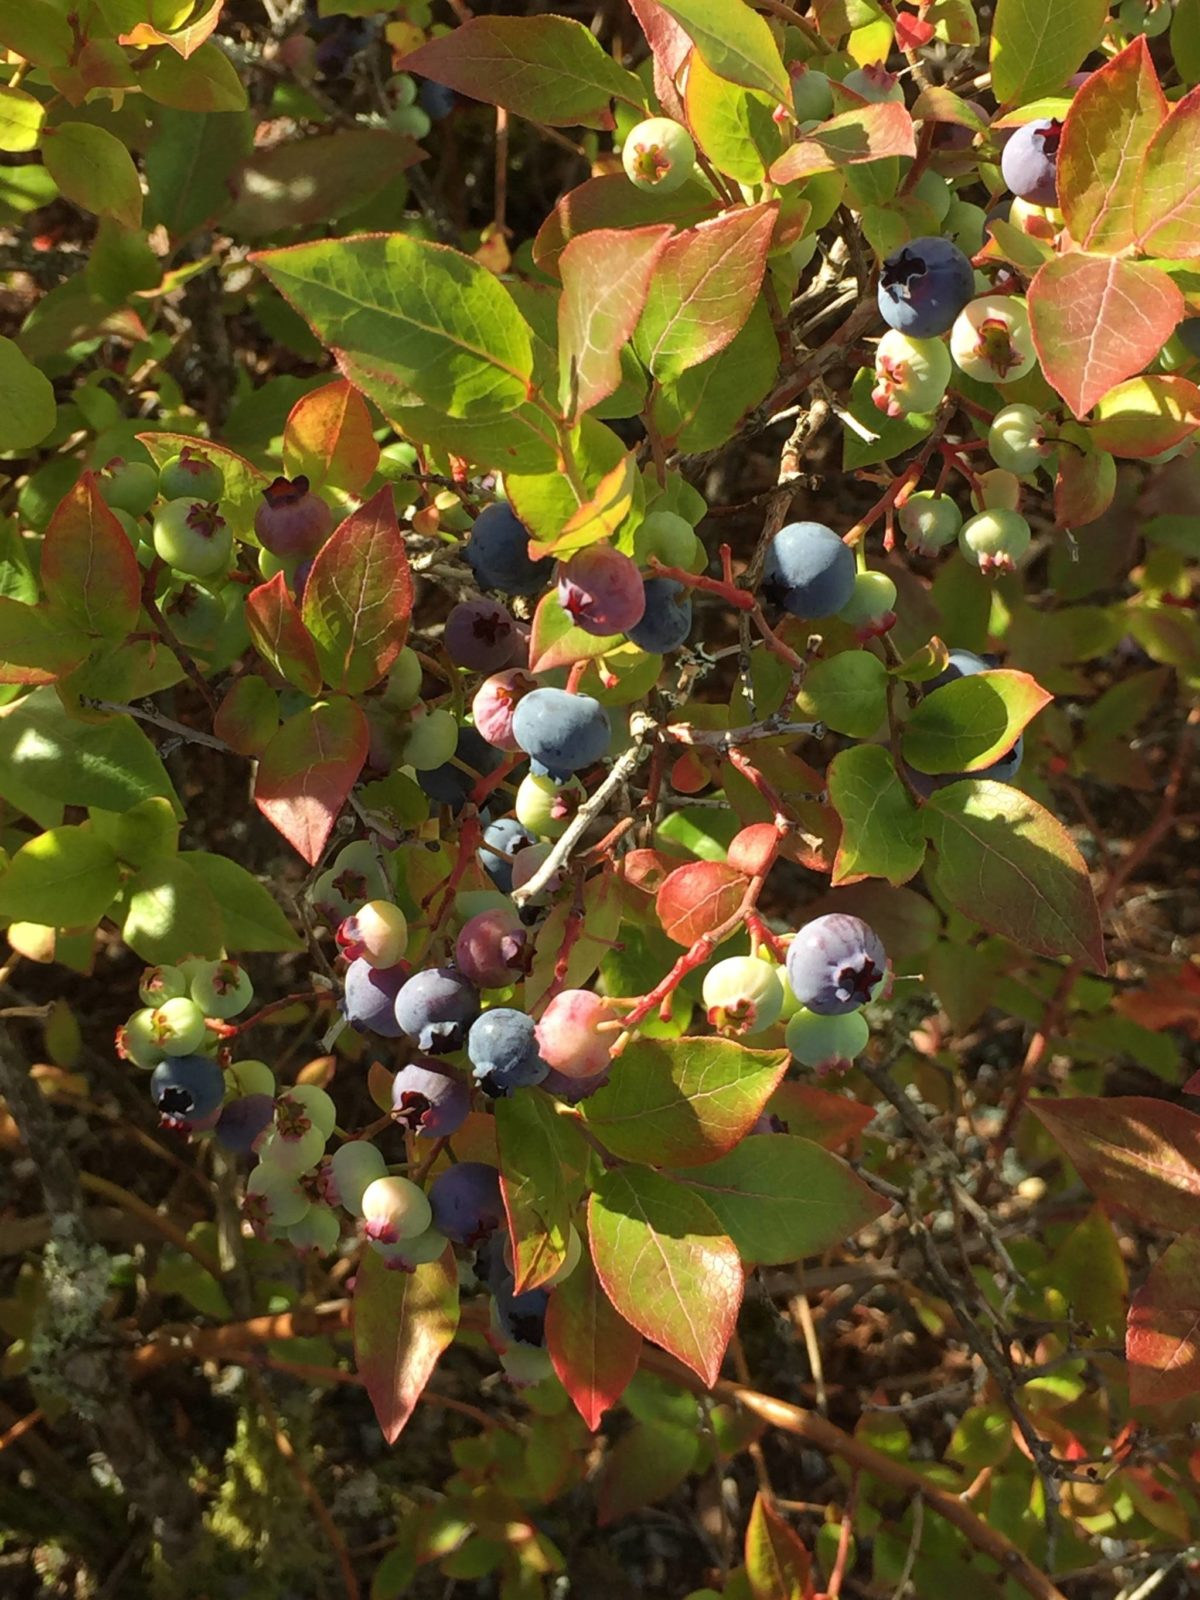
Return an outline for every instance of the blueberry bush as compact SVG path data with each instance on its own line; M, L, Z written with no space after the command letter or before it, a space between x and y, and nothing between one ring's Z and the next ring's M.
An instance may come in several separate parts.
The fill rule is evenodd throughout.
M1200 674L1200 0L604 0L597 6L366 0L16 0L0 7L0 1009L1 1271L0 1568L14 1597L660 1596L694 1600L958 1600L1183 1600L1200 1575L1200 956L1193 755Z

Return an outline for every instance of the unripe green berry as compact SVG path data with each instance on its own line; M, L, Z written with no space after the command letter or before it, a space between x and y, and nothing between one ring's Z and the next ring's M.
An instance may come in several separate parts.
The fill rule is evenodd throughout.
M625 139L622 149L622 164L627 175L638 188L669 194L682 186L693 173L695 162L695 146L690 134L682 125L668 118L649 118L637 125Z

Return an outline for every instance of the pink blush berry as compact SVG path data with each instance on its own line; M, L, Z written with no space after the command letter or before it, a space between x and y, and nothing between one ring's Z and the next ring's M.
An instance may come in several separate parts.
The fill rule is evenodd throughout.
M602 1073L610 1063L611 1042L616 1038L615 1032L597 1032L599 1024L613 1019L614 1014L609 1001L587 990L563 990L550 1001L535 1029L539 1052L551 1068L571 1079L586 1079Z
M538 687L537 680L521 668L511 668L487 678L477 691L472 702L472 712L475 727L487 742L496 748L508 752L515 752L520 749L512 733L512 720L517 704L525 694Z
M607 545L599 544L581 551L560 567L558 581L558 601L579 628L594 636L607 636L623 632L637 624L645 612L645 589L639 570L631 558Z

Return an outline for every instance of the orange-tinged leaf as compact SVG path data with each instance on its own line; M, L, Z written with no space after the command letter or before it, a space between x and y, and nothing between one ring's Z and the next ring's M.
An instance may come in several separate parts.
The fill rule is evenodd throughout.
M613 393L621 382L621 350L633 333L643 309L653 273L673 230L669 223L637 229L598 229L569 241L558 260L563 289L558 309L559 349L559 404L564 416L573 419Z
M304 590L301 613L304 626L313 639L325 682L338 690L355 696L379 681L392 665L407 636L413 597L412 579L396 513L392 486L386 485L340 524L314 559Z
M90 634L120 639L134 629L140 608L141 572L133 547L120 522L101 497L93 473L85 472L56 508L47 527L41 555L40 578L50 606L60 608Z
M1172 1243L1158 1259L1141 1289L1134 1295L1129 1310L1126 1347L1130 1381L1130 1399L1134 1405L1162 1405L1200 1393L1200 1231L1190 1231Z
M306 693L313 695L319 692L322 680L315 643L304 626L283 572L278 572L266 583L253 588L246 597L245 614L251 640L262 657L289 682Z
M1200 137L1200 88L1194 88L1173 106L1146 152L1136 214L1139 246L1143 252L1173 259L1193 258L1200 255L1200 178L1195 157Z
M288 416L283 435L283 464L287 476L307 475L314 491L326 485L356 494L365 486L378 465L380 450L374 439L370 412L362 395L345 379L328 384L301 397Z
M45 685L70 673L86 659L91 648L89 639L69 616L47 605L29 605L6 596L0 596L0 684Z
M1029 674L1006 669L960 677L924 696L907 723L902 740L903 757L921 772L932 774L965 773L985 769L1008 751L1029 723L1054 698Z
M1190 961L1176 971L1139 988L1126 991L1114 998L1114 1010L1143 1026L1156 1031L1173 1027L1184 1027L1192 1038L1200 1038L1200 966Z
M1184 312L1184 297L1170 278L1152 264L1107 256L1072 253L1044 263L1031 283L1028 298L1034 344L1045 376L1078 417L1083 417L1113 386L1141 372L1160 350Z
M547 540L530 539L529 556L537 561L550 553L563 558L607 538L617 530L630 514L639 479L636 457L629 451L604 475L588 498L576 507L555 538Z
M1061 1146L1086 1184L1105 1205L1122 1209L1143 1224L1176 1232L1183 1228L1200 1227L1200 1116L1166 1101L1137 1096L1106 1098L1081 1097L1055 1101L1043 1099L1031 1103L1031 1109Z
M267 745L256 773L254 804L310 865L315 865L365 760L368 747L368 728L365 715L355 702L341 697L310 706L287 720Z
M761 1492L756 1497L745 1535L744 1554L748 1583L755 1600L805 1600L810 1593L811 1562L808 1553L799 1536L772 1507Z
M1113 254L1133 244L1138 234L1134 214L1142 186L1141 165L1154 135L1168 114L1168 104L1160 85L1145 36L1141 35L1099 70L1091 74L1077 92L1064 123L1057 161L1059 203L1073 238L1081 249Z
M1200 387L1177 374L1147 374L1119 384L1102 397L1096 408L1096 419L1090 430L1095 446L1115 456L1136 459L1155 456L1190 437L1200 425Z
M213 34L220 19L223 0L209 0L198 17L174 31L162 31L149 22L140 22L127 33L119 37L119 44L144 47L165 44L186 60Z
M697 861L687 863L670 873L657 891L656 910L664 932L676 943L688 947L729 919L741 905L749 879L725 862Z
M137 436L159 468L186 446L198 451L213 461L223 471L224 489L219 502L221 512L238 533L248 533L253 525L255 514L261 502L261 495L269 480L266 474L232 450L211 440L179 432L143 432Z
M457 1268L452 1249L448 1246L441 1259L420 1265L411 1273L389 1268L378 1251L366 1249L357 1270L353 1301L353 1330L355 1361L387 1443L394 1443L411 1416L443 1351L452 1341L460 1318Z
M912 117L904 105L893 101L861 106L833 117L805 134L772 164L769 175L773 183L786 184L851 165L875 161L890 156L913 157L916 147Z
M551 1292L545 1324L547 1350L555 1370L588 1429L595 1432L605 1412L616 1403L637 1370L643 1336L617 1313L601 1286L587 1250L571 1275Z
M875 1117L874 1109L848 1096L808 1084L786 1081L777 1086L764 1110L784 1123L784 1131L802 1136L832 1150L854 1141Z
M724 1353L734 1329L744 1289L744 1274L737 1251L707 1205L683 1186L646 1167L632 1166L605 1172L589 1200L588 1222L592 1253L599 1282L618 1313L645 1337L675 1356L711 1387L718 1377Z

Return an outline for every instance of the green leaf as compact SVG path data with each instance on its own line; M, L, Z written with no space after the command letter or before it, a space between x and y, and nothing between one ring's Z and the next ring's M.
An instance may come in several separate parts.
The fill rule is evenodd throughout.
M854 738L865 739L871 737L886 719L887 670L879 659L866 651L850 650L817 662L809 670L796 701L799 712L805 717L820 721L835 732Z
M39 443L54 428L57 418L56 401L52 384L10 339L0 337L0 452L24 451Z
M558 541L564 528L588 501L604 478L622 463L626 453L621 441L613 431L589 415L585 415L570 437L578 477L584 491L584 497L559 466L555 471L532 474L513 470L506 475L505 487L514 510L529 530L532 540L553 545Z
M105 915L121 884L117 858L113 848L84 826L66 826L50 829L23 845L0 873L0 916L62 928L92 926Z
M503 286L485 267L454 250L401 234L358 236L340 241L321 240L258 254L252 258L328 346L388 363L422 400L455 418L508 412L524 400L533 369L532 333Z
M717 1037L689 1037L673 1040L640 1039L629 1045L613 1065L609 1080L579 1107L586 1124L612 1154L627 1160L674 1166L690 1166L713 1160L733 1147L749 1130L784 1073L790 1059L786 1051L753 1050L734 1041Z
M222 913L213 888L183 855L149 863L125 887L125 911L121 937L140 958L150 964L175 963L191 954L213 960L221 955L223 942Z
M529 658L531 671L540 672L579 661L596 659L623 643L623 635L599 636L591 634L577 625L561 605L556 589L552 589L539 600L532 623Z
M89 807L89 817L94 832L112 847L120 860L129 866L140 867L151 861L173 856L177 852L180 824L170 803L165 798L154 796L122 813L115 813L96 807Z
M719 77L748 88L761 90L788 107L792 104L790 79L771 30L766 21L741 0L660 0L660 7L679 23L694 43L698 54L709 69Z
M1002 1405L978 1405L969 1408L962 1416L946 1449L946 1458L964 1467L972 1476L987 1467L996 1466L1010 1454L1013 1441L1013 1422L1011 1414Z
M221 221L237 239L276 238L282 230L330 223L360 208L387 188L403 193L403 173L423 157L414 139L385 128L352 127L303 137L253 152L230 180L235 199Z
M621 380L621 349L630 339L642 313L652 278L673 230L664 223L634 230L598 229L571 240L558 258L563 290L558 306L559 404L564 416L572 419L596 406L619 387Z
M391 1270L378 1252L368 1249L359 1264L355 1278L353 1328L355 1361L385 1438L392 1445L408 1421L442 1353L453 1339L459 1320L458 1275L453 1251L449 1247L439 1260L419 1265L412 1273Z
M229 208L231 174L251 147L253 121L247 112L201 115L161 108L155 118L155 128L143 161L148 184L147 222L164 226L175 241Z
M7 6L0 13L0 45L38 67L58 68L66 65L75 46L75 37L65 15L47 0L28 0L20 6Z
M809 1139L788 1134L749 1135L721 1159L675 1175L706 1202L736 1245L743 1261L767 1265L794 1262L830 1249L889 1209L843 1162Z
M773 117L774 104L769 96L741 87L713 73L698 54L689 63L686 84L686 112L689 125L699 145L717 170L744 184L764 183L768 166L780 150L780 131Z
M304 941L294 931L269 890L237 862L228 857L199 851L182 853L181 859L195 870L216 897L221 911L224 949L229 953L288 952L304 949Z
M730 344L706 361L685 371L677 380L654 386L649 407L653 424L666 446L686 452L701 452L719 446L736 433L743 419L767 396L774 384L780 361L779 346L766 302L759 298L745 324Z
M605 1412L618 1401L637 1370L643 1337L617 1313L600 1285L587 1247L574 1271L553 1290L548 1304L545 1328L547 1350L557 1375L589 1430L596 1431Z
M151 795L165 795L182 819L184 811L150 740L129 715L119 715L87 721L71 717L52 688L37 689L0 714L0 793L4 793L7 774L51 799L72 805L97 806L114 811L126 810Z
M43 604L33 605L0 596L0 684L46 684L68 675L87 658L92 643L71 618L55 607Z
M965 916L1033 953L1078 961L1102 973L1106 966L1100 917L1085 863L1063 825L1033 799L1011 785L973 778L937 791L920 812L936 855L931 867L941 892Z
M1087 79L1077 92L1064 124L1056 164L1059 201L1072 236L1080 248L1115 254L1135 243L1134 212L1144 180L1143 158L1168 108L1144 36L1139 37Z
M744 1275L737 1251L709 1207L691 1191L661 1174L637 1165L605 1172L589 1200L589 1236L598 1279L618 1313L647 1338L673 1354L711 1387L718 1375L742 1299Z
M260 761L255 778L254 804L311 866L318 861L335 822L367 757L368 729L365 715L357 702L339 697L310 706L287 720L270 741Z
M496 1132L500 1157L501 1185L513 1248L515 1286L517 1293L540 1286L557 1271L566 1258L570 1218L581 1196L588 1151L578 1129L556 1112L556 1102L539 1090L528 1089L495 1102Z
M149 99L173 109L204 113L240 112L247 107L247 94L234 64L216 44L207 41L186 59L171 49L156 52L148 69L138 74L138 85Z
M597 1519L599 1527L605 1527L648 1505L662 1500L679 1486L696 1466L700 1443L696 1427L637 1422L623 1434L605 1455L596 1481Z
M133 159L124 144L105 128L81 122L66 122L44 131L42 145L44 163L65 198L86 210L103 215L111 215L132 229L140 228L142 216L142 192Z
M798 1536L760 1491L756 1496L745 1534L744 1549L747 1579L754 1600L805 1600L811 1589L811 1563L807 1550Z
M1043 0L997 0L990 47L990 61L993 93L1002 105L1031 102L1037 96L1060 90L1100 41L1108 16L1108 0L1072 0L1067 4L1048 4Z
M656 268L633 342L637 355L659 381L670 381L725 348L743 327L758 297L778 207L775 202L739 209L685 231L669 239Z
M419 73L474 99L484 101L551 126L580 125L605 130L615 126L609 102L618 98L642 114L647 114L647 95L640 81L610 58L587 27L572 19L554 15L535 17L475 17L443 36L432 39L401 60L402 71Z
M383 679L405 642L412 608L413 586L390 484L385 486L345 519L317 553L305 585L301 612L303 624L314 641L325 683L337 691L356 696Z
M1181 77L1186 84L1195 85L1200 79L1200 0L1178 0L1170 32L1170 43L1172 55Z
M0 89L0 150L11 152L26 152L36 148L46 112L41 102L24 90L3 85Z
M1028 673L1004 670L957 678L924 696L910 718L902 736L903 757L922 773L938 775L976 771L986 767L1010 750L1028 723L1053 699Z
M141 606L142 574L130 538L100 495L93 473L86 471L57 507L47 527L42 548L40 572L42 586L51 605L61 609L95 637L122 639L135 628Z
M827 779L830 802L841 820L842 830L831 880L834 887L855 876L881 877L896 886L907 883L923 865L926 845L918 810L897 774L890 753L881 746L861 744L840 752L828 766Z

